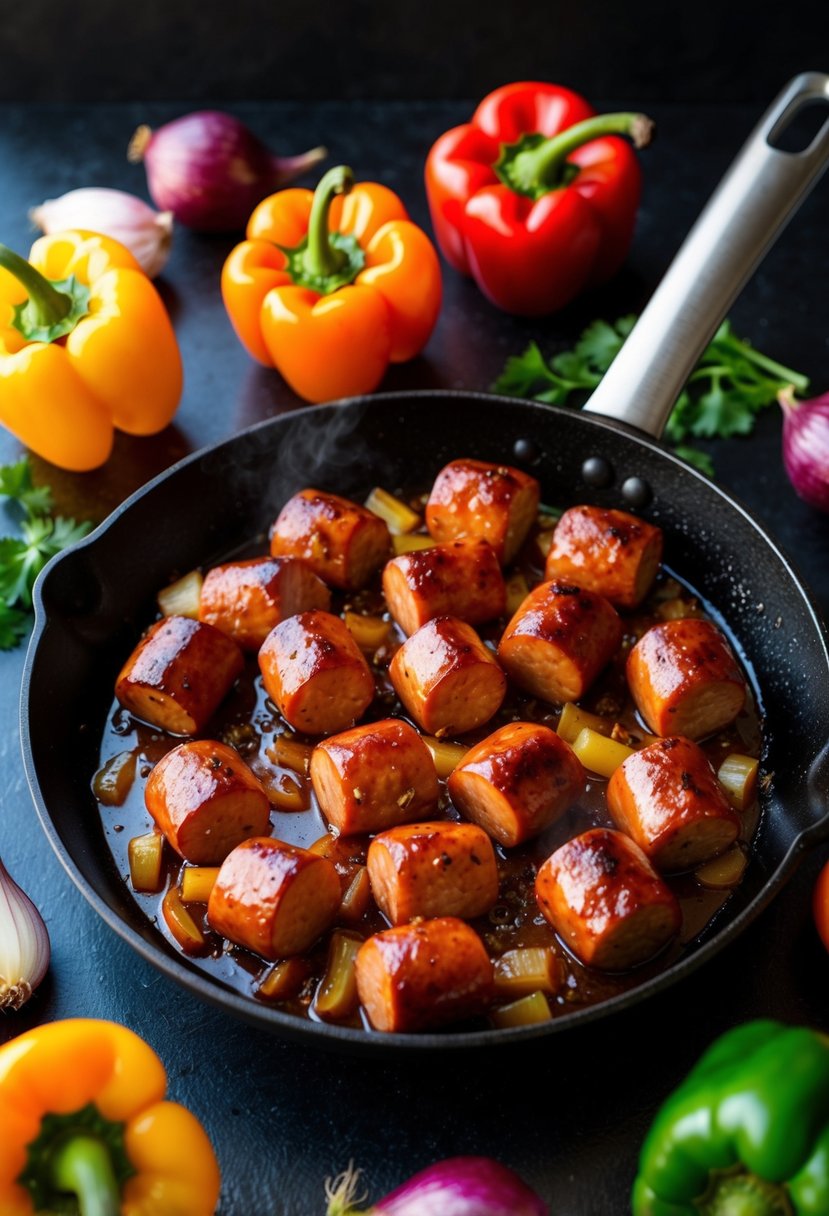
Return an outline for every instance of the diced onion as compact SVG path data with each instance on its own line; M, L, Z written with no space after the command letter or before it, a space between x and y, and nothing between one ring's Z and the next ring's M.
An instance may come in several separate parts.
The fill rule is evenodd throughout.
M157 600L160 611L165 616L182 616L198 620L199 616L200 599L203 582L203 577L199 570L193 570L168 586L158 593Z
M633 754L634 750L591 729L585 727L579 733L572 745L574 751L585 768L598 775L609 779L622 762Z
M541 1023L551 1020L551 1012L547 998L543 992L538 991L493 1011L491 1018L493 1025L497 1028L504 1028Z

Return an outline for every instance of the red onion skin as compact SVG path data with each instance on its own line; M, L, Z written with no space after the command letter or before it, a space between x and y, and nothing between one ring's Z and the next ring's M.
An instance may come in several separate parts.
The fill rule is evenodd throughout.
M805 501L821 511L829 513L829 392L811 400L795 401L791 395L781 394L779 400L784 412L782 450L785 469L796 493Z
M195 111L154 130L139 128L130 146L129 159L144 159L150 196L159 209L172 211L181 224L202 232L224 232L242 230L256 204L326 156L325 149L318 148L296 157L278 158L238 118L220 111Z
M548 1206L511 1170L488 1157L454 1157L434 1164L414 1176L370 1209L370 1216L548 1216Z

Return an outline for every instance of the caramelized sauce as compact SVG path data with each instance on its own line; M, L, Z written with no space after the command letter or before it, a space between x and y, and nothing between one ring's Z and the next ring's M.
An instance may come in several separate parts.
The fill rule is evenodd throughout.
M593 826L612 825L605 804L603 779L591 776L584 795L555 825L527 844L506 851L496 844L500 879L500 898L488 915L472 922L494 959L515 947L552 946L560 960L561 986L548 1000L553 1017L578 1007L599 1002L638 985L673 964L726 903L730 891L705 889L691 873L667 878L682 907L683 923L679 937L653 961L622 974L608 974L584 966L566 950L540 912L533 893L537 868L561 843ZM319 740L294 735L265 694L255 654L202 737L220 739L236 747L268 790L298 783L309 788L308 810L271 812L271 834L284 841L307 848L327 835L328 829L306 778L276 764L266 751L281 732L311 745ZM129 840L154 828L144 804L144 786L154 764L181 741L135 719L114 701L99 749L101 768L123 752L137 758L135 778L122 806L100 804L104 833L116 865L138 906L177 950L160 909L165 892L178 883L185 864L165 843L163 885L158 895L132 891L127 852ZM652 624L671 615L708 615L697 593L664 567L647 602L636 613L624 616L625 634L621 650L579 705L614 720L638 742L644 734L624 678L624 662L630 646ZM205 936L205 951L188 957L192 965L254 1000L269 1001L259 989L273 965L213 933L206 921L206 904L186 905ZM701 743L715 770L731 751L759 757L761 745L759 712L750 687L746 708L732 727ZM499 712L483 727L457 740L471 745L509 721L532 720L556 728L560 710L511 688ZM296 1015L315 1018L314 997L326 968L329 933L304 957L305 968L297 968L299 990L277 1006ZM373 659L377 695L363 721L393 716L407 718L386 674L390 657L403 638L396 630L394 643L380 648ZM368 837L330 838L324 848L342 876L344 891L359 865L365 865ZM379 615L386 611L378 584L360 595L336 599L332 609ZM389 926L371 899L362 920L338 926L364 938ZM518 565L531 587L540 581L543 558L533 538L523 549ZM757 803L742 813L741 843L747 848L758 822ZM460 819L442 784L438 815ZM497 642L507 618L479 630L485 641ZM358 1011L344 1024L370 1027Z

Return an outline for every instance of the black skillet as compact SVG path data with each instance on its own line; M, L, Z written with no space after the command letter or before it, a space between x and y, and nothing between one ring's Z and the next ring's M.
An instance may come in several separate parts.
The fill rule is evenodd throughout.
M183 461L130 498L90 537L51 563L36 589L36 622L22 683L22 736L26 771L44 830L71 877L101 916L150 962L196 994L282 1035L333 1047L426 1049L483 1046L555 1034L631 1005L686 976L739 935L789 879L805 850L829 835L829 655L819 615L786 558L747 512L723 491L640 432L658 435L678 389L740 287L829 159L829 121L804 153L783 153L768 142L810 98L829 100L829 78L810 73L792 82L765 116L692 232L585 414L481 394L438 392L387 394L304 410L263 423ZM419 1035L382 1035L300 1019L261 1005L194 967L163 938L132 900L105 843L90 781L117 671L155 610L155 594L173 571L208 565L264 533L286 499L305 484L317 484L360 500L373 485L427 487L442 464L460 455L521 464L541 479L544 501L561 505L582 501L635 508L665 529L667 562L704 595L728 630L759 693L765 720L764 772L771 776L746 876L723 910L672 966L623 995L557 1017L543 1026Z

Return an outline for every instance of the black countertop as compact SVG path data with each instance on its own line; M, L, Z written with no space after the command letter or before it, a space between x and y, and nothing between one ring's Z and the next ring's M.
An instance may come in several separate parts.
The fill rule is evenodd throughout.
M812 927L809 897L822 856L811 856L776 901L742 937L687 982L615 1019L520 1050L397 1062L331 1055L278 1040L201 1003L138 958L89 908L44 841L25 782L19 750L18 693L24 651L0 654L0 754L4 775L0 817L0 857L44 912L52 936L53 960L48 978L28 1007L0 1022L0 1041L45 1021L74 1016L109 1018L128 1025L147 1039L168 1065L171 1096L194 1109L208 1129L223 1167L222 1216L308 1216L324 1210L323 1180L354 1158L374 1199L432 1160L460 1153L490 1154L515 1168L543 1195L554 1214L624 1216L642 1137L658 1105L715 1035L752 1016L770 1016L829 1029L826 997L829 963ZM536 337L548 352L567 346L589 320L640 310L688 228L758 115L744 107L651 106L661 135L642 157L646 184L637 236L627 267L613 284L543 323L508 319L489 306L471 285L446 269L444 306L437 329L422 358L391 371L382 387L488 388L508 356ZM186 452L299 404L277 375L253 365L232 334L218 294L219 270L233 239L201 237L181 229L160 286L174 319L185 362L186 390L174 427L150 441L122 440L106 469L80 478L35 463L37 477L52 481L61 510L100 519L129 492ZM139 121L162 122L189 107L123 105L0 106L0 238L22 252L29 247L28 207L80 185L106 185L143 193L143 171L125 161L126 142ZM428 225L421 171L430 141L472 109L459 103L251 103L228 106L285 151L327 142L333 156L400 192L416 221ZM829 387L829 341L825 288L828 258L825 181L804 206L731 312L736 330L771 356L811 376L816 392ZM824 612L829 611L829 520L798 500L781 470L779 413L769 409L751 439L710 442L718 480L757 514L795 562ZM20 446L4 432L0 437L0 462L15 458Z

